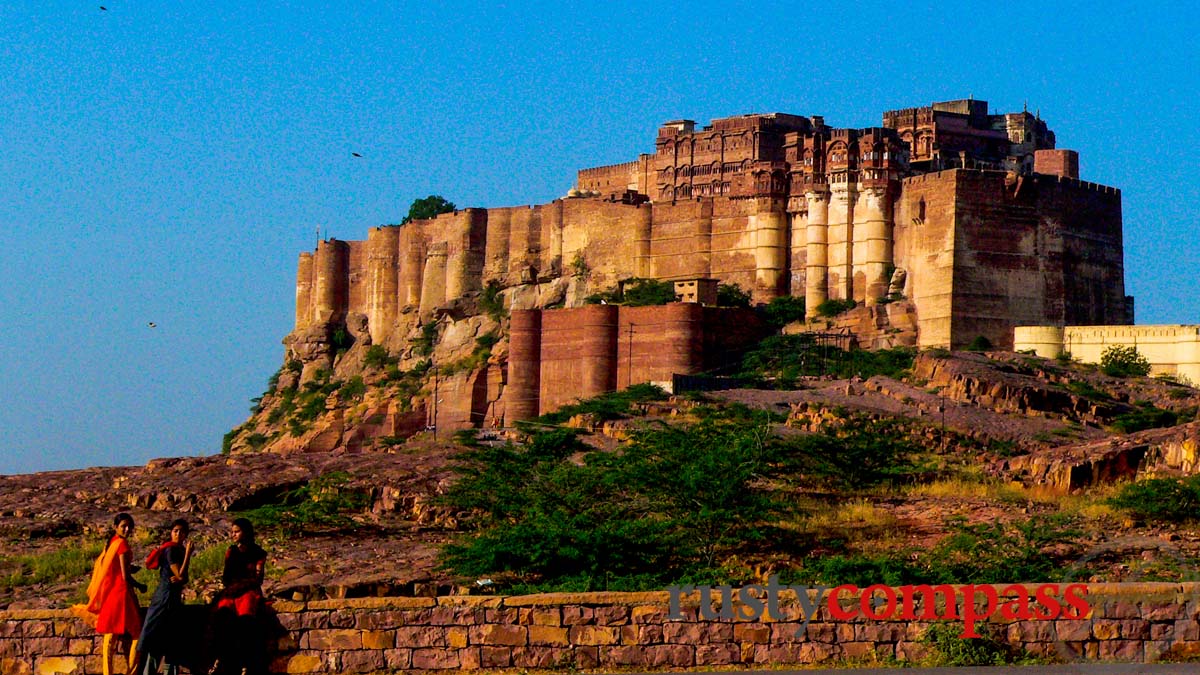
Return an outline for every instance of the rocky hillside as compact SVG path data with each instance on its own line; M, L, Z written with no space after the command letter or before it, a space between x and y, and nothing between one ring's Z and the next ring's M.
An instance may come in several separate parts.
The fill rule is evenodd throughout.
M929 547L944 538L958 516L976 523L1019 523L1038 514L1066 513L1080 525L1076 547L1081 551L1120 539L1119 553L1093 558L1095 579L1137 578L1162 542L1171 542L1173 557L1188 561L1200 556L1200 534L1187 523L1153 522L1109 504L1117 482L1196 473L1200 391L1165 379L1108 377L1091 367L1008 353L952 353L927 350L900 377L802 378L789 390L741 389L665 399L602 415L585 411L550 423L580 428L593 449L615 449L635 428L690 425L717 415L736 423L743 409L769 411L773 433L781 437L829 434L877 419L918 449L902 481L863 489L809 487L803 475L780 486L804 512L785 526L794 533L811 532L816 549L799 552L768 550L725 562L731 566L789 565L812 555L881 556ZM229 520L242 513L261 523L270 557L270 593L297 598L466 592L476 581L437 567L438 548L459 535L471 517L438 501L454 481L453 458L465 448L454 439L422 430L409 437L357 435L377 418L417 413L432 373L410 376L425 357L418 332L407 352L385 352L382 359L370 356L372 345L351 345L326 375L285 368L225 456L155 460L142 467L105 468L0 477L0 607L62 606L76 600L114 512L128 509L138 521L137 555L148 553L161 527L180 515L193 521L200 546L192 595L202 596L214 588ZM458 319L443 317L434 357L471 359L470 367L440 377L438 386L485 371L504 357L502 339L484 356L478 338L503 326L503 319L470 313ZM406 386L418 400L404 411L397 394ZM1154 573L1172 579L1169 565Z

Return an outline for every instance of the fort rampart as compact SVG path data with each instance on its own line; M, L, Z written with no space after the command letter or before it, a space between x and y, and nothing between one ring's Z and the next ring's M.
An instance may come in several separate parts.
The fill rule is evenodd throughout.
M275 603L282 634L277 638L273 673L364 673L399 670L416 672L513 668L579 669L602 668L666 669L810 664L846 659L919 659L931 649L921 639L934 621L835 619L823 604L805 628L794 593L781 593L781 616L745 621L703 618L695 595L684 597L681 620L670 620L667 592L566 594L502 597L382 598ZM1167 657L1200 653L1198 583L1089 584L1087 598L1092 610L1081 619L1003 620L994 615L986 630L999 641L1051 660L1151 662ZM100 673L99 640L91 629L67 610L0 610L0 671L11 675Z
M1041 357L1056 358L1066 353L1072 358L1087 363L1099 363L1105 350L1117 345L1136 348L1151 364L1153 375L1169 375L1183 378L1194 384L1200 384L1200 325L1146 325L1142 326L1119 325L1115 326L1019 326L1014 329L1014 348L1018 350L1032 349Z

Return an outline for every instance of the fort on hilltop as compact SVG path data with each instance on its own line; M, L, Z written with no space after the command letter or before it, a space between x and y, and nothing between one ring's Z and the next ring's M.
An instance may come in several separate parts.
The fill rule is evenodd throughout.
M854 300L860 306L837 324L856 332L862 346L962 347L981 336L1000 348L1012 348L1014 326L1072 326L1132 324L1133 300L1125 295L1120 190L1080 180L1078 153L1058 147L1047 123L1027 111L993 115L985 101L968 99L884 112L880 127L857 129L828 126L823 118L774 113L731 116L702 127L687 119L663 123L654 141L654 151L626 163L583 169L568 196L543 205L461 210L404 225L372 228L365 241L327 240L299 257L295 330L288 340L290 360L315 361L305 342L335 326L357 326L369 342L403 350L416 326L438 317L462 318L457 308L487 287L500 288L513 316L513 340L507 362L495 364L462 394L491 402L463 412L477 427L510 385L528 398L562 402L584 393L662 376L677 367L694 372L711 360L697 354L723 326L718 314L682 311L643 326L638 335L661 363L639 372L632 341L624 363L615 337L634 319L621 319L614 308L542 321L547 306L582 307L586 296L634 277L673 281L707 279L740 286L759 304L787 294L804 298L811 319L826 300ZM548 325L582 332L577 337L541 334ZM545 412L537 403L516 408ZM580 355L575 341L596 358Z

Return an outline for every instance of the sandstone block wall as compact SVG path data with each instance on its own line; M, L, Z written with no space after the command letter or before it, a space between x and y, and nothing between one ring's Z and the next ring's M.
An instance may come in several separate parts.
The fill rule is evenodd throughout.
M276 640L272 673L365 673L401 670L418 672L515 668L611 668L661 669L812 664L850 658L916 660L929 650L920 640L933 621L834 619L824 605L801 634L801 611L793 593L783 592L780 617L765 616L760 620L707 619L699 612L695 593L682 603L682 620L668 620L669 598L667 592L566 594L502 597L385 598L274 603L282 633ZM1034 654L1058 660L1152 662L1166 655L1200 654L1198 584L1089 584L1090 613L1079 620L991 620L987 625L992 636ZM0 671L10 675L99 673L99 637L68 610L0 611Z
M545 414L577 400L628 387L632 383L670 381L673 374L696 374L734 363L742 350L765 335L760 319L750 310L707 307L692 303L675 303L661 306L645 307L598 305L562 310L513 310L505 407L510 422Z
M1164 374L1182 377L1193 383L1200 384L1200 325L1158 325L1138 326L1106 325L1102 326L1075 326L1059 327L1037 326L1019 326L1014 329L1014 349L1020 350L1033 349L1040 356L1054 359L1066 351L1074 358L1087 363L1099 363L1104 350L1116 345L1134 347L1151 362L1153 375Z

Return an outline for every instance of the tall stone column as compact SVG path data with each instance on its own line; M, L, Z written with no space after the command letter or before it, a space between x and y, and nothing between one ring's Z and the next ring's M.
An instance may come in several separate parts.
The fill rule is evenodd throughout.
M295 321L294 329L299 330L310 325L312 317L313 270L314 264L313 254L309 252L302 252L299 257L297 273Z
M759 197L757 212L754 217L756 278L753 293L755 302L767 302L779 296L784 285L788 241L786 204L782 199Z
M425 262L425 245L420 227L413 222L401 227L399 243L402 257L399 278L399 303L406 307L418 307L421 302Z
M885 186L870 187L863 192L859 202L864 202L866 214L862 228L865 252L865 261L864 272L866 280L866 304L875 305L878 299L886 296L890 282L891 271L894 267L893 242L893 207L890 192Z
M542 310L513 310L511 314L508 371L508 381L505 396L505 410L509 423L538 417L540 397L541 342Z
M399 253L400 227L375 227L368 231L367 248L367 275L366 304L369 330L373 344L380 344L385 341L397 318L398 291L399 285Z
M577 312L578 319L583 332L583 338L580 342L578 356L581 362L581 398L588 398L616 390L616 371L617 345L619 318L617 305L590 305L572 311Z
M808 220L806 228L807 249L806 262L806 286L805 290L806 316L811 318L817 316L817 307L828 299L828 226L830 194L827 188L819 187L805 194L808 205Z
M828 212L828 294L831 299L851 299L853 290L853 233L854 211L857 195L853 185L845 181L830 184L830 198Z
M442 305L446 300L447 244L443 242L436 242L430 245L426 257L422 281L419 314L422 320L432 315L434 309Z
M636 253L635 266L635 276L642 278L653 278L651 251L651 246L653 211L651 204L647 203L637 206L635 238Z
M316 269L315 298L313 324L327 324L344 320L348 306L349 274L349 247L346 242L330 239L318 243L314 264Z

